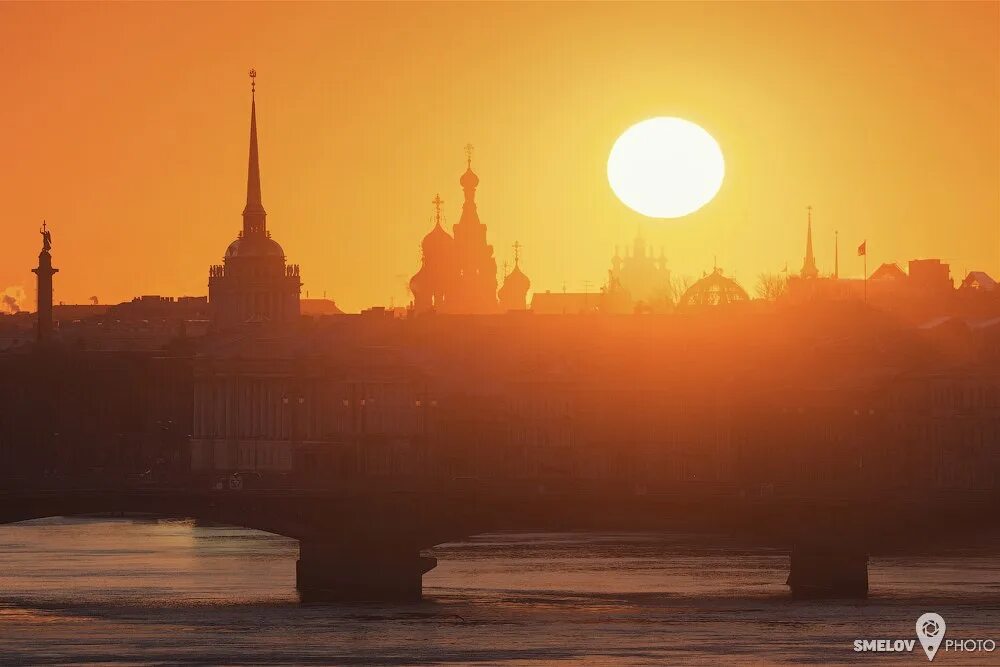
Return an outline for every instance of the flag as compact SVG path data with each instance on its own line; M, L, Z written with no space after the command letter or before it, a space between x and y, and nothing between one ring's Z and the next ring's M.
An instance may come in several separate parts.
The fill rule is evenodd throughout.
M858 256L866 256L866 245L867 241L863 241L858 247L857 252Z

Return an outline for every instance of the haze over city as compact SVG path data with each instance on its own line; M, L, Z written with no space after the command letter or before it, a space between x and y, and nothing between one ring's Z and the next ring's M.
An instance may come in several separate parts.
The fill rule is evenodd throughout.
M0 662L15 664L621 664L844 664L881 654L967 664L996 662L1000 606L1000 3L995 3L418 3L0 4L0 55L4 56L0 360Z
M479 207L499 264L510 260L516 240L534 291L598 289L615 246L626 246L640 229L653 249L663 247L672 273L698 278L716 263L750 289L757 274L801 265L806 205L812 205L817 263L832 272L834 231L840 231L842 277L860 277L863 266L852 250L867 238L870 266L922 257L942 257L961 276L968 270L1000 271L1000 197L998 191L1000 60L995 32L997 5L918 4L902 12L890 5L778 4L739 6L671 3L619 5L460 5L5 5L0 36L6 67L0 126L5 128L8 169L0 184L8 230L0 256L0 286L22 286L34 301L27 267L43 217L57 230L64 281L55 285L57 303L116 302L141 294L205 295L204 266L218 261L239 222L245 163L249 65L257 68L263 193L270 228L304 273L304 289L316 298L325 292L347 311L410 301L407 282L419 260L418 242L430 227L433 194L440 192L448 224L459 218L465 144L474 143ZM607 185L606 163L613 141L632 124L653 116L680 116L700 124L718 140L726 159L726 178L716 199L687 218L653 221L625 207Z

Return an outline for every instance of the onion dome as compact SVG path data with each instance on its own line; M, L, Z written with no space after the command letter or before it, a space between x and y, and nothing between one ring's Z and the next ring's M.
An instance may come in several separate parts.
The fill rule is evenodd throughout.
M460 185L465 189L472 189L477 187L479 183L479 177L472 170L470 165L460 178Z
M525 310L526 306L526 296L530 286L530 280L519 268L516 263L514 269L505 278L503 284L498 291L499 304L502 310L507 311L518 311Z
M452 236L447 233L438 221L432 230L423 239L421 243L421 247L425 258L436 258L446 255L451 252L454 240Z
M418 272L412 276L409 282L409 288L414 295L419 295L425 291L428 275L426 265L422 265Z
M422 239L421 246L425 262L429 259L434 262L439 259L448 257L452 250L454 239L443 229L442 224L441 206L444 203L439 194L431 202L435 208L435 224L432 230Z
M531 284L529 278L519 269L519 257L521 245L518 241L513 244L515 261L513 270L505 276L503 283L497 294L502 310L524 310L526 306L526 296Z
M712 273L695 282L682 296L679 303L680 307L705 305L716 306L749 301L749 296L741 286L733 280L724 276L721 269L715 268Z
M520 269L516 264L514 268L506 277L499 291L501 298L503 298L505 294L520 295L526 294L530 287L530 280Z
M473 189L477 187L479 183L479 177L472 171L471 166L473 147L471 144L466 144L465 149L467 160L467 169L460 178L460 185L466 190Z

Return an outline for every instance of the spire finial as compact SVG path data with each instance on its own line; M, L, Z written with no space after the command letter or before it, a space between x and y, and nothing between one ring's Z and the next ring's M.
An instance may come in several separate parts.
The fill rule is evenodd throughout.
M249 71L249 76L251 80L251 90L253 96L255 93L255 79L257 75L256 70L252 67Z
M471 169L471 162L474 150L474 146L470 143L467 143L464 147L467 159L467 166Z
M514 253L514 262L516 268L519 263L519 257L520 249L524 246L515 240L514 244L512 246Z
M441 207L444 202L438 193L432 201L431 203L435 206L435 218L436 224L440 225L441 221Z

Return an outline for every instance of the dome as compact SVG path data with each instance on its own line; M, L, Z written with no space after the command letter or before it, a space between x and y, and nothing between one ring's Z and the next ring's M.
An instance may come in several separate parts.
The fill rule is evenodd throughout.
M254 234L255 235L242 236L233 241L229 246L225 254L225 258L242 257L265 257L267 256L284 258L284 253L282 247L277 242L266 236Z
M460 185L466 189L478 187L479 181L479 177L472 170L470 165L461 177L460 180Z
M518 294L525 294L530 287L530 280L520 269L516 264L514 268L506 277L500 290L501 295L508 292Z
M421 246L424 256L434 259L446 254L450 252L453 246L453 238L438 224L422 239Z
M421 294L427 286L426 284L427 280L427 271L425 266L421 266L420 270L412 276L409 282L409 286L410 290L415 296Z
M716 268L712 273L695 282L682 296L678 305L682 307L704 305L715 306L748 301L749 297L743 288L733 280L724 276L721 269Z
M505 278L497 294L500 306L502 310L513 311L520 311L526 309L526 295L530 285L530 281L515 262L515 267Z

